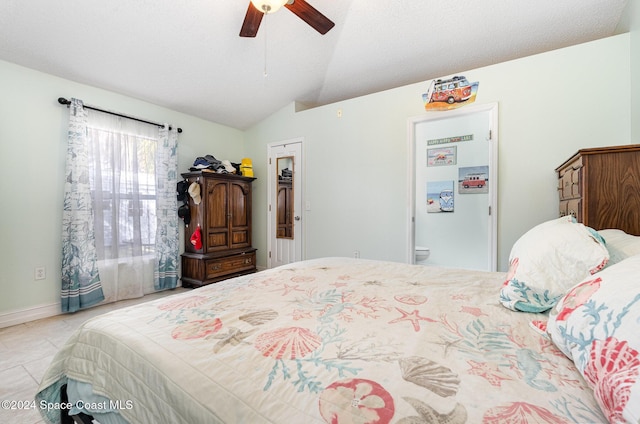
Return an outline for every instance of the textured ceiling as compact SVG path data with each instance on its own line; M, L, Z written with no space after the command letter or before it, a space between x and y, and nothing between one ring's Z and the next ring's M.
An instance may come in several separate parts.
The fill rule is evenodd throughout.
M628 0L320 0L307 1L336 23L335 27L323 37L285 8L265 17L256 38L242 38L238 36L249 0L1 0L0 5L0 59L75 81L109 90L232 127L245 129L294 101L310 106L326 104L354 97L614 35Z

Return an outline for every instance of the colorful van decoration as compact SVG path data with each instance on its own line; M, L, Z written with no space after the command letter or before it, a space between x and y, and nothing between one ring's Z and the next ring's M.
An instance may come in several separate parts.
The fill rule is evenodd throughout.
M422 95L426 110L447 110L456 108L474 102L479 82L469 83L465 76L455 76L448 79L438 79L432 81L427 92Z
M440 194L439 198L440 210L443 212L454 212L454 196L452 190L443 190Z
M462 182L462 186L465 188L475 187L476 188L481 188L485 186L487 177L485 173L472 173L468 174Z

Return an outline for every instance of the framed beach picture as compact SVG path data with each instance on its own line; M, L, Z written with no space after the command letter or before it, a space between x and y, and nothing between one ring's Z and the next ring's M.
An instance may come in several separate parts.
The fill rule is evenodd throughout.
M457 162L457 146L451 146L449 147L443 147L427 149L427 166L440 166L455 165Z
M470 167L459 167L458 188L458 192L461 194L470 194L489 193L489 177L488 179L489 171L489 166L474 166Z
M454 181L434 181L432 182L427 182L427 213L454 212Z

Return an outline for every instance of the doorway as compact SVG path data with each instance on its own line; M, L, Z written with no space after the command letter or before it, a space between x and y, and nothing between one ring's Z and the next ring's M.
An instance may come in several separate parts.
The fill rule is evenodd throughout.
M409 220L409 243L407 254L409 263L416 263L415 254L416 246L429 249L428 259L420 264L492 271L497 270L497 177L498 103L484 105L474 105L451 111L434 113L409 119Z
M268 197L269 201L268 212L268 242L267 265L270 268L302 260L303 232L302 217L303 177L303 139L294 139L287 141L268 144Z

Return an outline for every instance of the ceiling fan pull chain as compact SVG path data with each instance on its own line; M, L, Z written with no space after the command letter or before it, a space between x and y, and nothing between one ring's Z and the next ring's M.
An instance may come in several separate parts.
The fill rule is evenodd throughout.
M268 77L267 64L267 36L268 30L267 21L266 17L269 14L265 13L264 18L264 64L263 75L265 79Z

